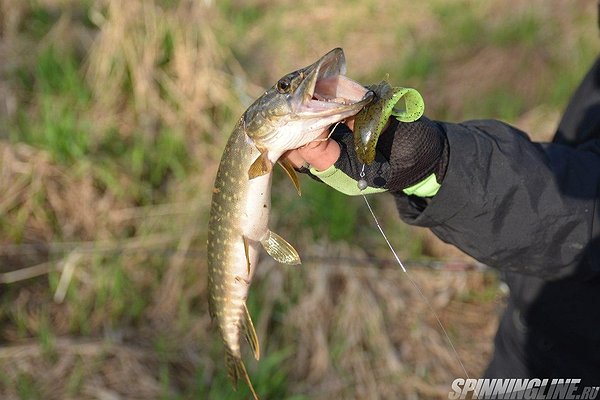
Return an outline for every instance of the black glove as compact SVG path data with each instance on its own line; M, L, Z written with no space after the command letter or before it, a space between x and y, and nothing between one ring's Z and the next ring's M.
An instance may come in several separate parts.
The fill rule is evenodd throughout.
M448 163L448 145L445 133L439 124L422 116L418 121L407 123L398 121L394 118L390 118L390 124L380 136L377 143L375 159L372 164L364 166L364 177L369 187L386 189L392 192L399 192L420 182L434 174L437 181L440 185L445 174ZM360 180L363 166L356 154L352 132L346 126L338 125L331 137L341 145L341 155L335 164L336 168L355 180Z

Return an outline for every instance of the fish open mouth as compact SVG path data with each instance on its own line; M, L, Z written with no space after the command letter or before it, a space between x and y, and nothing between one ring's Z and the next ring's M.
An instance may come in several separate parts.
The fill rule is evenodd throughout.
M333 77L324 78L317 80L314 91L310 101L327 104L319 104L320 107L328 107L327 102L331 105L339 104L346 105L353 104L365 98L365 97L369 91L361 85L349 78L341 74Z
M345 76L346 70L345 57L342 48L336 48L325 55L315 63L297 72L304 75L304 79L295 91L294 96L295 108L298 114L308 114L326 116L342 113L351 115L373 100L373 93L355 81Z
M243 127L246 134L256 145L269 150L269 158L276 161L283 152L292 149L298 148L315 139L328 128L355 115L375 98L375 94L358 83L345 76L346 66L344 54L342 48L336 48L326 54L314 63L284 76L271 88L255 101L246 111L243 116Z

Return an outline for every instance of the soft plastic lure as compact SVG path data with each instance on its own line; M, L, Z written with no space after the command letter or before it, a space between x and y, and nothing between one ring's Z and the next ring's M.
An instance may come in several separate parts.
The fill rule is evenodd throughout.
M354 129L354 139L356 152L359 159L365 164L371 164L375 157L375 150L378 139L386 124L391 115L403 122L413 122L419 119L423 115L424 109L424 102L422 97L418 91L412 88L392 87L387 81L383 81L378 84L369 86L368 89L375 94L375 99L366 106L355 116Z

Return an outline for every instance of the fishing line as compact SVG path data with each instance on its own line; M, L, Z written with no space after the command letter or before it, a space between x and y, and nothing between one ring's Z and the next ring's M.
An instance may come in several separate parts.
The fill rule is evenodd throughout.
M358 186L361 191L361 194L369 211L370 212L377 227L387 244L398 264L406 275L408 279L424 301L434 316L447 341L451 348L454 355L461 367L467 379L470 378L462 361L449 335L443 325L437 313L418 285L413 279L403 264L392 245L379 222L366 196L362 191L366 188L368 184L364 178L365 176L365 165L363 164L361 171L359 175L361 179L358 182Z

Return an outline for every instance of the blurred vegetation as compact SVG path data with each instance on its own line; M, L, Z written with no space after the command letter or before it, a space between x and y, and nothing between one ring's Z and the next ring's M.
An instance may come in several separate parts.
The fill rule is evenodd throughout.
M308 64L337 45L346 49L349 76L367 85L387 77L392 84L416 87L424 94L429 117L457 121L469 118L501 118L522 128L537 140L549 139L568 97L599 50L593 0L574 6L562 1L363 1L341 2L146 0L0 0L0 344L0 397L10 399L120 398L135 399L243 399L250 394L243 384L234 392L225 374L223 348L207 314L205 249L207 216L213 177L227 136L248 103L283 74ZM423 301L394 265L360 198L351 200L306 178L300 200L282 174L275 174L273 228L297 246L305 262L302 268L287 268L263 260L248 301L264 351L260 362L247 362L256 389L264 399L387 398L442 398L461 370ZM446 325L469 372L475 377L486 364L501 296L496 277L488 272L451 272L416 269L413 275ZM469 264L469 259L422 232L399 224L391 199L382 195L371 200L401 256L415 262L449 259Z

